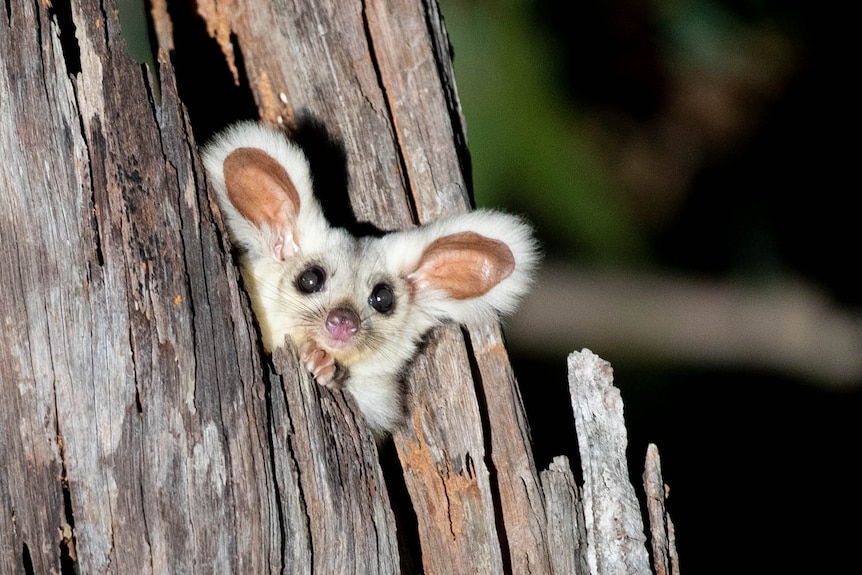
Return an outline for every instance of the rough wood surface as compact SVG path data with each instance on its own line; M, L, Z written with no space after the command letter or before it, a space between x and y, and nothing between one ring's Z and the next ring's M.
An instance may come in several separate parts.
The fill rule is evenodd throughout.
M587 561L590 573L601 575L614 573L650 573L644 530L638 502L628 474L625 454L627 438L623 417L623 405L618 389L613 386L613 373L610 365L588 350L570 354L568 359L569 381L584 479L583 492L584 515L587 538Z
M508 359L499 326L473 326L470 332L472 352L475 358L487 421L490 461L498 490L500 511L504 525L511 568L514 573L550 573L550 551L547 540L545 507L538 475L530 448L531 440L522 402Z
M585 484L579 488L564 457L539 476L532 456L529 429L498 325L446 326L436 331L407 377L409 416L394 438L396 481L385 481L377 450L348 396L319 388L297 364L293 349L265 356L204 180L189 119L181 105L170 57L172 27L165 2L152 2L162 52L154 72L128 59L113 0L71 0L68 15L40 0L0 3L0 315L0 573L270 573L583 573L644 572L645 539L632 486L626 487L625 438L619 396L610 385L608 365L586 352L573 355L570 378ZM345 149L352 211L383 229L400 228L469 208L465 137L444 30L435 2L417 0L277 2L199 0L196 5L240 84L248 83L263 119L292 130L311 117ZM402 482L404 494L393 499L389 486Z
M468 361L460 331L453 326L438 331L438 337L429 342L428 353L419 357L412 367L408 391L409 426L395 435L394 439L404 471L405 480L416 514L422 551L423 569L426 573L504 573L501 542L498 536L490 474L485 463L486 456L481 419L472 379L461 367Z
M542 471L541 478L545 499L545 506L547 513L548 535L548 547L552 550L551 557L552 572L559 575L585 575L589 573L586 556L586 529L583 514L583 506L581 496L581 490L576 483L568 459L564 456L557 456L547 470Z
M179 106L170 68L162 68L161 105L154 105L148 75L126 55L114 9L103 11L99 2L72 2L74 26L60 30L47 3L13 2L1 9L2 179L3 317L2 368L3 402L0 498L3 502L2 573L59 572L71 562L86 573L212 569L262 571L281 556L271 526L277 519L276 499L268 483L268 441L252 423L266 420L264 397L254 385L261 371L254 353L254 339L206 199L198 187L202 174L189 140L189 128ZM73 34L76 42L61 43L58 36Z
M381 470L377 462L374 441L346 395L321 389L298 364L294 350L278 350L273 359L277 373L270 374L272 420L271 425L277 486L276 492L290 504L285 506L284 526L291 531L284 535L285 556L281 567L291 572L384 574L398 572L400 562L396 536L395 521ZM296 525L300 518L307 518L307 524Z
M650 538L652 550L654 571L656 575L679 575L679 561L676 549L674 527L670 517L667 512L665 502L669 488L663 482L658 449L654 444L650 444L647 450L643 480L646 497L646 505L650 526Z
M0 307L4 320L0 367L2 402L0 474L0 572L177 572L262 573L305 566L327 572L327 560L337 567L331 572L394 572L399 564L392 516L372 443L334 442L326 461L343 463L323 474L320 461L304 461L300 455L313 453L308 436L283 426L306 403L268 401L268 390L300 390L290 369L267 375L244 296L214 220L191 132L178 100L171 66L161 66L159 91L151 83L154 76L127 57L114 7L103 11L100 1L72 1L71 24L60 30L54 12L40 1L7 3L0 11L0 112L2 116L2 215L0 221ZM345 485L358 489L356 496L344 497ZM345 553L329 553L336 543ZM365 437L354 429L347 437ZM307 510L320 510L310 521Z

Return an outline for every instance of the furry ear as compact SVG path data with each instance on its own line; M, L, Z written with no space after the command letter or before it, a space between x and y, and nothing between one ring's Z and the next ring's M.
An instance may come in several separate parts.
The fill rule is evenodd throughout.
M529 226L520 219L512 215L486 210L478 211L446 218L407 232L396 234L404 258L400 265L409 284L414 302L426 313L439 320L448 319L463 323L513 311L521 296L529 289L538 257L538 251Z
M255 122L235 124L206 144L203 153L204 164L214 189L232 241L246 249L256 257L270 256L279 262L299 252L308 240L302 236L305 232L327 226L312 192L311 177L307 161L301 150L280 133Z
M416 291L434 289L441 290L454 300L464 300L482 296L502 281L509 277L514 269L514 256L506 244L498 240L486 237L472 231L465 231L442 236L436 239L424 249L415 270L406 277Z

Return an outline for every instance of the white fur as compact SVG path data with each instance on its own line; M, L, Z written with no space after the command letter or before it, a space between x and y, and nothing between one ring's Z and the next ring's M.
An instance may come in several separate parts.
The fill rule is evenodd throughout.
M412 230L391 234L379 239L393 270L413 270L426 247L439 237L466 231L472 231L489 238L501 241L509 247L515 259L515 268L511 275L499 283L486 294L478 298L457 301L447 297L445 293L432 291L424 293L416 302L426 314L438 321L447 320L463 323L492 319L495 314L507 314L513 312L521 298L529 289L538 259L537 247L530 227L521 219L513 215L491 210L478 210L472 212L445 217Z
M341 383L355 398L369 426L379 438L392 430L402 417L400 377L424 333L444 321L470 322L494 319L498 314L511 312L528 289L538 257L530 227L522 220L509 214L485 210L448 217L408 231L392 233L381 238L353 238L343 230L330 227L314 197L308 164L301 150L279 133L256 123L239 123L215 138L203 151L204 163L226 223L232 243L247 250L240 262L267 350L279 347L289 336L297 347L310 341L330 359L347 368L350 375ZM232 205L225 187L224 161L237 147L261 149L283 166L298 192L300 204L295 229L281 230L296 237L298 250L282 260L272 255L277 230L257 228ZM513 271L478 297L454 300L444 289L409 279L423 260L423 253L437 238L468 231L506 244L514 259ZM361 322L346 350L331 342L325 325L329 311L341 305L355 310ZM327 271L326 288L319 293L305 294L296 287L296 278L311 265L318 265ZM367 298L374 288L381 283L392 286L396 299L394 309L384 314L372 308ZM309 371L322 366L308 362Z

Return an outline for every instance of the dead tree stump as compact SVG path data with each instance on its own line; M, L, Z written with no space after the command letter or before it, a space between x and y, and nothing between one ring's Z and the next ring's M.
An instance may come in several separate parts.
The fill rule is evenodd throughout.
M317 387L298 366L292 349L264 355L201 168L191 123L180 99L170 53L174 33L166 2L153 1L152 23L159 43L158 70L150 70L129 58L113 0L18 1L0 6L0 309L0 573L21 573L648 573L650 566L639 506L626 474L623 408L610 380L610 366L586 351L570 357L570 381L585 484L578 486L565 457L539 474L532 457L528 425L498 324L437 329L408 376L410 416L393 440L403 494L395 501L374 444L349 398ZM264 3L251 0L199 0L196 5L238 83L248 85L263 120L291 132L308 116L321 123L342 147L348 164L350 205L357 218L387 230L408 227L470 206L466 142L444 27L434 1ZM652 454L647 479L656 573L677 572L672 527L666 517L656 455Z

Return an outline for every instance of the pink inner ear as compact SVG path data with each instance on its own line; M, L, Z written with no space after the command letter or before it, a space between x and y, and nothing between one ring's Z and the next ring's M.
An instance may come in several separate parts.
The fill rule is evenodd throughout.
M508 246L501 241L486 237L474 232L460 232L439 238L430 244L424 251L415 271L408 276L417 289L431 288L444 290L454 299L462 300L482 296L506 278L513 272L515 263L512 253Z
M229 200L244 218L259 228L269 226L275 234L272 247L273 255L276 259L282 260L296 252L298 239L295 228L300 205L299 195L287 172L281 164L261 149L244 147L236 149L225 158L223 168L226 189Z

